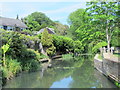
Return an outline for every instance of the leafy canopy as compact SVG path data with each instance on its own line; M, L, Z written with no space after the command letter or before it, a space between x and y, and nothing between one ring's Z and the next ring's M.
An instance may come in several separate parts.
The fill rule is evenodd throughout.
M28 26L29 30L33 31L37 31L41 29L42 28L46 28L44 27L50 26L54 24L54 22L43 13L39 12L35 12L31 14L24 18L24 20L23 20L27 26Z

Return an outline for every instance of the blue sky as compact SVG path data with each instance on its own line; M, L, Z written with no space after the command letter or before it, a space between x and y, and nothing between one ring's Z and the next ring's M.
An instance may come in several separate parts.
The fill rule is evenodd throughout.
M4 17L15 18L16 18L17 13L19 16L19 18L24 17L36 11L45 13L49 18L55 21L59 21L64 24L67 24L67 20L70 13L80 8L85 8L86 6L85 7L85 2L81 2L83 1L79 2L2 2L0 3L0 7L2 11L0 15ZM41 0L43 1L45 0Z

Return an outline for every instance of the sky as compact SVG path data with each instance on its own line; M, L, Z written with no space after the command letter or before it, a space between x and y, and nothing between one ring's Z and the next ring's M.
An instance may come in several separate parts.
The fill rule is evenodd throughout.
M62 1L58 0L44 0L37 2L34 0L30 2L31 1L27 2L24 2L25 0L23 2L23 0L21 0L22 2L21 2L18 0L20 2L15 2L14 0L10 2L11 1L7 2L6 0L3 1L5 2L0 2L0 11L3 11L1 12L0 12L0 16L5 17L12 18L16 18L17 14L19 15L19 18L23 18L34 12L38 11L39 12L45 13L45 15L49 17L51 20L55 21L59 21L63 24L68 24L67 21L69 14L74 11L80 8L86 8L86 4L85 1L82 1L78 2L74 0L73 1L69 1L67 0L65 3L65 0L64 1L60 0Z

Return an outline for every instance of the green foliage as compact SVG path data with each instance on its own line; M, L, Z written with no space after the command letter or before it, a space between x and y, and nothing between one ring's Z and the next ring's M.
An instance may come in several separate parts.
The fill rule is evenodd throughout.
M107 43L103 41L98 43L92 48L92 49L93 52L97 52L97 50L100 50L98 49L104 46L107 46Z
M24 29L24 30L21 31L21 33L32 35L33 35L32 31Z
M63 53L73 52L74 54L74 52L79 53L83 51L83 47L81 42L78 40L74 41L74 40L68 37L63 36L59 36L53 35L53 42L55 46L57 51L59 51Z
M27 23L27 27L28 25L29 30L33 31L37 31L41 29L42 28L46 28L44 27L50 26L54 24L54 22L47 17L44 13L39 12L35 12L31 14L26 17L25 17L23 21L25 22L26 25Z
M119 43L120 39L120 29L118 28L117 27L114 33L113 31L113 36L111 41L111 45L115 47L118 46L120 46L120 41Z
M2 48L4 57L3 58L3 65L6 66L5 54L8 50L10 46L7 44L5 45L3 45Z
M70 14L68 18L68 22L70 25L70 31L68 32L71 32L73 36L76 36L76 34L75 30L80 27L83 23L84 21L84 17L86 17L85 13L84 15L85 10L83 9L79 9L75 11ZM75 38L77 37L72 37Z
M0 40L2 43L0 46L0 47L5 44L9 42L8 41L12 36L13 34L12 33L14 32L10 31L6 31L2 29L0 29L0 34L1 40Z
M119 25L118 26L119 18L119 14L117 5L119 5L115 2L101 2L97 1L95 2L89 2L87 3L88 7L84 10L85 9L79 9L73 12L69 15L69 19L68 21L70 25L70 30L73 35L69 35L75 39L75 40L77 39L81 42L84 47L84 52L82 53L87 53L92 46L94 47L98 42L103 41L113 41L108 44L111 44L113 46L119 46L118 39L119 34L115 33L118 29ZM93 44L90 48L90 45L89 44Z
M50 34L48 32L46 28L42 34L41 41L41 42L44 47L49 47L52 43L52 38Z
M119 88L120 88L120 83L116 82L115 81L115 85Z
M3 52L4 54L8 51L9 47L9 45L7 44L2 46Z
M98 55L98 59L103 60L103 58L99 53Z
M8 44L10 45L10 49L9 49L7 54L9 55L13 55L11 56L15 58L17 57L20 57L22 55L22 51L25 51L26 47L25 48L24 42L22 38L19 37L22 35L17 32L13 32L12 35L13 36L9 39Z
M46 51L49 56L50 56L54 55L56 51L56 46L55 48L53 44L51 44L51 45Z
M49 26L52 28L54 28L55 33L58 35L67 35L69 27L66 25L64 25L59 22L55 22L54 26Z
M2 63L2 57L3 59L2 54L3 53L1 47L0 50L0 66Z
M71 54L63 54L62 57L63 60L69 60L73 59L73 55Z
M57 51L63 51L61 52L65 53L69 50L70 52L73 46L73 42L72 39L67 37L61 36L53 35L53 42L55 46Z
M49 57L43 54L41 54L40 57L40 59L47 58Z
M89 6L86 10L87 13L89 13L89 15L91 18L91 24L95 25L94 27L98 28L103 32L106 34L106 40L108 44L108 48L110 48L110 47L112 36L115 30L116 32L116 29L114 28L118 27L118 22L120 21L116 21L116 18L118 18L118 15L115 13L119 11L118 7L118 3L116 2L111 2L105 1L107 2L101 2L97 1L95 2L87 2L88 7Z
M77 40L75 41L74 42L74 52L78 53L82 53L84 49L84 47L82 45L81 41Z
M2 67L3 77L4 78L10 79L11 78L15 75L20 71L21 71L21 67L19 62L15 59L10 58L12 57L7 57L6 59L7 65L7 67Z
M18 58L18 61L21 62L22 68L24 70L33 71L37 70L39 64L38 61L40 57L40 54L32 49L27 49L26 51L22 52L21 57Z
M15 59L16 59L21 63L22 69L22 70L26 70L33 71L31 70L35 71L38 67L39 63L38 65L38 59L40 58L40 54L36 51L32 50L27 50L27 48L25 44L31 44L28 42L32 41L36 42L39 38L34 36L29 36L22 34L21 34L17 32L10 32L9 31L10 35L8 38L7 35L8 33L3 36L3 38L7 38L8 41L7 41L10 46L10 47L7 53L6 54L10 56Z
M51 34L49 34L47 30L46 28L42 34L41 38L41 42L43 46L43 48L48 48L45 50L49 56L51 56L55 54L56 49L54 45L53 44L53 40Z

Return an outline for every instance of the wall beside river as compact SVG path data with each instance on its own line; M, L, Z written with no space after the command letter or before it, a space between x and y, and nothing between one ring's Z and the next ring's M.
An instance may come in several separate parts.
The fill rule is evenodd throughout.
M120 83L120 68L119 70L120 66L120 61L114 59L113 61L111 58L106 58L106 56L104 56L103 60L99 60L97 57L97 54L94 59L94 67L105 75L110 79L113 81L118 81L116 82Z

